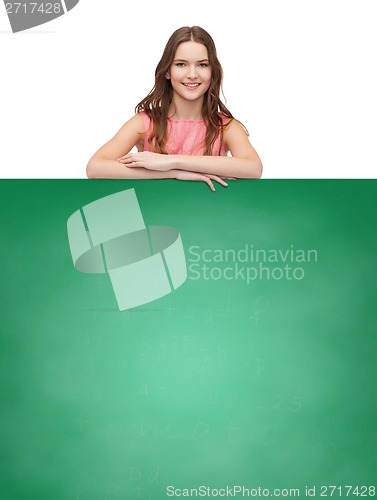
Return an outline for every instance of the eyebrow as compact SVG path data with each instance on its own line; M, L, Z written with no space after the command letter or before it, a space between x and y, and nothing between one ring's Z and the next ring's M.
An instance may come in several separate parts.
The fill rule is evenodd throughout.
M174 62L188 62L187 60L181 59L175 59ZM209 62L209 60L207 59L203 59L196 62L202 63L200 62Z

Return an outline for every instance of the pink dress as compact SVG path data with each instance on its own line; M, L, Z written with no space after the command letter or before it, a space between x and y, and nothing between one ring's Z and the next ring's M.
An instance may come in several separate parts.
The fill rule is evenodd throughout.
M168 122L166 148L169 154L198 155L204 155L205 151L205 144L206 126L204 120L176 120L168 118ZM151 151L148 141L149 135L152 131L151 120L145 112L140 113L143 119L145 132L144 139L144 151ZM215 142L213 150L213 156L226 156L227 152L224 145L220 148L220 135ZM225 116L222 121L226 121Z

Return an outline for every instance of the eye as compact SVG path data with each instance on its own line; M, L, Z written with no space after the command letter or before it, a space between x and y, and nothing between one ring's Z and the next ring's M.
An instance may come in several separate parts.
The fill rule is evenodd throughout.
M201 67L207 67L210 65L207 63L202 63L198 65Z
M176 63L176 66L179 67L183 67L186 65L184 63L180 62L181 63Z

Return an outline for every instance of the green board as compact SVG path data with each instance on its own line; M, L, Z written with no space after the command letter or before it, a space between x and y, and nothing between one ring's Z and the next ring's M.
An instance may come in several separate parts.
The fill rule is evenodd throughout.
M1 289L1 412L0 417L1 451L0 498L33 500L162 499L190 494L200 496L279 496L316 496L374 496L377 474L377 258L377 180L292 180L232 181L227 189L219 186L214 194L203 183L170 181L48 180L4 180L0 182ZM186 258L187 280L170 293L138 307L119 311L108 274L85 274L74 269L67 234L67 219L78 209L100 198L134 188L146 225L176 227L180 233Z

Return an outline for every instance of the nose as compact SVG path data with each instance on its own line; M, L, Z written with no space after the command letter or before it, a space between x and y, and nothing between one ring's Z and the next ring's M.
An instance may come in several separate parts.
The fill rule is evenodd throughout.
M187 78L193 79L197 78L197 71L195 65L193 66L188 66L187 73Z

